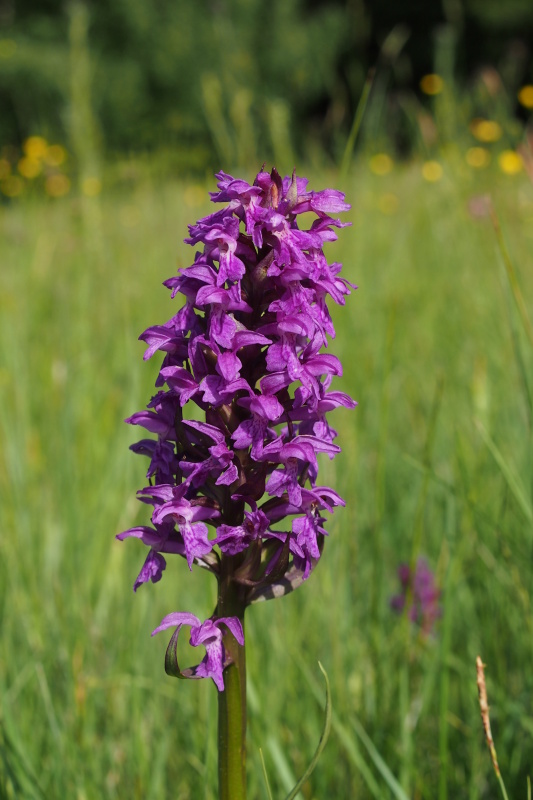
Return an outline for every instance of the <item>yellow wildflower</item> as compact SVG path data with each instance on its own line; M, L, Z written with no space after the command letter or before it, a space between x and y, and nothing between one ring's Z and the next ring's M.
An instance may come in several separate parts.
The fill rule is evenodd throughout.
M433 96L441 93L444 87L444 81L440 75L432 73L423 76L420 82L420 87L423 93L427 95Z
M27 156L26 156L19 160L17 167L20 174L27 179L31 179L35 178L40 174L42 166L40 160Z
M498 163L501 171L508 175L514 175L520 172L524 166L519 154L512 150L505 150L498 155Z
M521 105L528 109L533 110L533 85L525 85L519 90L518 95L518 99Z
M48 146L46 140L40 136L32 136L27 138L23 144L23 150L26 156L32 159L38 160L45 156Z
M371 157L369 163L371 171L375 174L381 176L388 174L392 169L394 164L390 156L385 153L378 153Z
M434 160L429 160L424 163L422 167L422 175L425 180L429 182L435 182L439 181L442 177L443 171L442 167L440 163Z
M495 121L477 118L470 123L470 129L475 138L484 143L489 143L498 141L501 137L503 132L500 124Z

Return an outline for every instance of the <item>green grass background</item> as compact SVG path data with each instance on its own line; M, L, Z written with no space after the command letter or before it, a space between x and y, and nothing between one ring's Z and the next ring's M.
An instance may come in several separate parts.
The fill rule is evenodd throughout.
M249 797L266 798L258 748L262 749L274 796L282 798L304 770L317 745L323 720L324 686L316 661L323 662L331 681L334 715L332 734L319 765L302 792L304 798L492 798L499 794L480 724L475 675L476 654L485 660L496 748L510 796L526 798L526 777L533 772L532 572L531 345L515 303L491 222L470 214L471 199L490 190L527 307L533 295L533 188L524 176L466 172L451 158L439 183L425 183L416 163L377 178L362 157L342 186L352 203L352 225L327 252L359 287L344 307L334 309L337 337L331 347L345 367L336 385L359 400L356 411L337 410L334 420L343 452L334 462L322 461L322 482L333 485L347 501L331 521L323 559L308 583L289 597L252 607L247 613L249 689ZM160 282L191 262L193 251L182 243L188 223L208 212L207 193L215 181L193 186L145 173L143 177L113 186L98 198L28 199L0 207L1 263L0 324L0 798L130 798L183 800L216 797L216 690L211 682L181 683L165 676L163 664L167 638L149 636L166 612L183 609L207 617L215 604L213 579L171 557L162 582L131 591L146 550L137 541L115 542L115 533L148 519L147 509L134 499L147 465L128 450L137 434L121 420L144 407L152 393L158 362L143 363L138 334L150 325L166 321L178 308ZM398 591L397 565L423 554L437 573L443 612L432 637L426 637L388 609L390 596ZM338 186L337 176L314 172L310 187Z

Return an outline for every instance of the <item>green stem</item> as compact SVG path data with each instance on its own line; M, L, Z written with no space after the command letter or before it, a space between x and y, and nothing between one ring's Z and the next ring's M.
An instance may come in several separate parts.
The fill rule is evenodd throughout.
M232 662L224 671L224 680L225 690L218 693L218 754L219 800L246 800L246 679L245 648L237 643L232 634L228 631L223 641L226 652L231 656ZM243 588L232 580L232 559L223 556L219 585L217 616L237 616L244 626L245 601Z

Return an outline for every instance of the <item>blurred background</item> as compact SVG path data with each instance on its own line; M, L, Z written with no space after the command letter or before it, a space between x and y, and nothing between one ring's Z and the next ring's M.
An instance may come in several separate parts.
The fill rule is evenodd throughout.
M488 118L502 128L481 130L481 141L504 140L507 146L516 146L533 105L532 91L519 96L520 87L533 83L532 62L533 8L529 0L445 0L433 3L350 0L206 0L202 3L162 1L150 4L137 0L121 0L116 3L3 0L0 9L0 138L4 158L22 181L36 178L28 161L17 171L17 161L26 154L22 144L33 134L66 148L77 159L93 151L110 159L166 151L170 169L183 174L211 171L221 164L249 167L265 160L336 164L341 159L369 68L377 70L362 137L364 143L377 151L386 144L400 157L467 138L472 121ZM47 166L59 168L60 150L48 154Z
M161 582L131 590L146 553L139 541L116 542L113 535L149 519L134 493L145 483L146 464L127 448L139 437L122 420L145 407L154 391L158 357L143 363L139 333L170 318L180 306L160 284L195 257L183 242L189 224L212 211L213 172L223 169L251 182L262 164L309 177L311 190L332 187L346 192L352 223L325 252L359 288L333 313L337 336L329 345L345 367L333 388L349 392L360 404L353 412L338 408L331 416L343 451L335 461L321 460L321 479L347 500L330 521L324 557L307 584L282 600L260 604L247 611L250 799L269 800L259 747L275 798L286 796L313 756L323 726L324 690L318 659L330 676L334 712L331 739L299 799L489 800L499 795L478 713L475 656L485 661L494 738L509 797L526 799L533 761L533 164L530 146L533 103L533 6L530 0L396 0L269 0L62 2L55 0L0 0L0 799L214 800L216 796L216 691L211 682L181 683L164 675L165 637L149 635L169 611L186 610L205 618L213 612L216 588L209 577L172 558Z

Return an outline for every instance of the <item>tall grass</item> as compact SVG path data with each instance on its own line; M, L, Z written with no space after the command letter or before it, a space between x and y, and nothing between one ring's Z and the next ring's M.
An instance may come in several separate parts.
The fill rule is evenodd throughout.
M490 220L471 217L467 201L490 186L515 277L527 308L533 295L531 244L533 188L521 177L467 175L448 164L440 184L424 183L415 164L378 179L361 159L345 182L354 222L331 253L360 288L334 316L338 333L332 348L346 367L340 386L360 401L356 412L336 412L342 456L322 465L324 482L335 486L348 504L332 520L324 558L307 586L283 600L257 605L248 612L250 797L267 798L259 747L263 754L274 798L284 795L304 771L317 746L323 724L323 685L317 662L322 661L330 678L333 706L332 733L319 765L301 792L304 798L484 798L497 794L477 707L475 660L478 652L486 663L493 731L509 796L524 797L533 754L532 692L532 491L530 382L532 353ZM148 517L134 496L146 464L127 450L136 435L121 420L146 405L158 365L143 363L138 334L151 324L168 319L176 308L160 282L192 258L182 241L188 222L207 212L205 188L143 178L98 199L101 247L91 246L79 200L25 201L0 209L2 276L0 303L0 531L0 796L11 798L215 798L216 786L216 699L211 684L179 684L163 674L164 643L148 635L165 614L177 608L208 616L214 607L214 585L172 558L162 582L130 591L145 554L137 542L114 542L113 534ZM397 591L396 567L424 554L435 569L442 592L442 617L428 638L389 609L389 597ZM336 179L314 175L316 189Z

